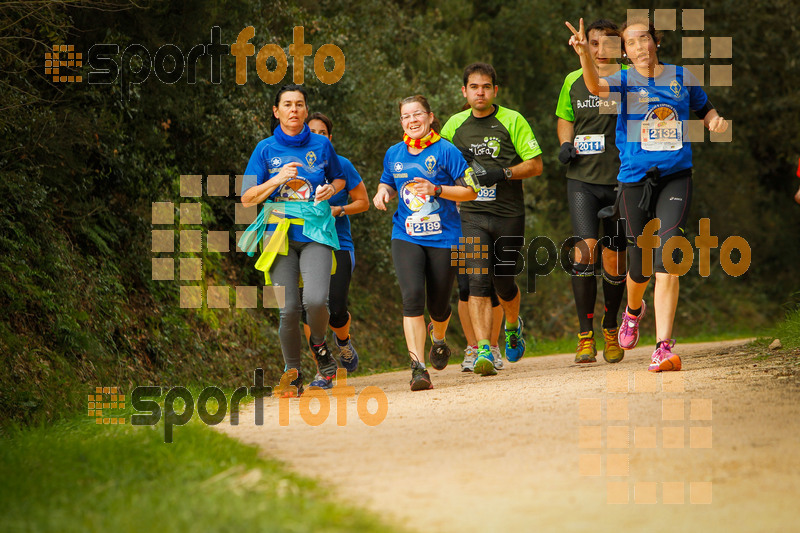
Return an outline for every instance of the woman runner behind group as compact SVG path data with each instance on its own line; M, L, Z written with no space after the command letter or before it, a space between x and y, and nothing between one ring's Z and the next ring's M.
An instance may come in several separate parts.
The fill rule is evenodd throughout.
M625 219L630 251L627 287L627 305L619 331L619 342L622 348L628 350L635 347L639 338L639 323L645 312L644 295L651 273L643 271L642 249L637 246L636 239L650 220L658 219L660 244L655 251L654 269L656 277L654 299L657 344L648 370L655 372L682 369L679 354L674 353L673 324L679 293L679 277L668 272L664 265L663 247L670 238L684 234L692 192L692 150L686 136L690 111L694 112L711 132L724 133L728 125L712 106L696 78L684 67L660 63L657 56L660 38L648 20L628 20L622 29L623 50L634 67L601 79L593 63L581 18L579 31L566 22L573 35L569 41L580 58L584 80L589 91L603 99L616 94L619 108L616 131L616 143L620 153L620 216Z
M280 310L279 334L286 371L296 371L297 375L286 390L275 390L275 394L290 396L302 394L300 317L302 308L306 311L310 328L311 348L320 374L325 381L331 382L338 366L324 340L329 318L327 303L332 265L332 250L339 248L334 219L326 201L345 186L345 177L335 151L327 138L312 134L304 122L308 114L306 90L300 85L285 85L278 90L273 108L273 136L259 142L249 160L242 188L242 205L248 206L266 203L255 223L249 227L240 243L240 248L251 254L264 235L263 252L255 267L268 273L266 282L285 289L285 304ZM301 305L299 279L301 274L304 286Z
M356 372L360 360L350 337L351 316L347 304L349 289L355 262L354 246L351 234L349 216L369 210L369 200L366 188L358 172L347 158L337 155L346 178L345 188L328 200L332 214L335 218L340 247L334 254L336 261L336 271L330 278L330 287L328 301L330 315L329 324L335 335L341 363L348 373ZM322 135L332 141L332 121L325 115L316 111L308 117L307 124L312 133ZM332 383L318 374L310 386L330 387ZM310 330L304 311L303 317L306 339L310 338Z
M472 172L458 149L439 135L433 128L435 117L426 98L418 94L400 101L400 121L404 132L403 141L391 147L384 158L384 169L373 202L378 209L386 211L386 203L399 194L398 208L393 216L392 253L403 302L403 327L412 367L411 390L423 390L432 388L430 376L425 365L424 349L426 333L424 311L427 304L431 320L428 329L433 345L429 355L432 366L438 370L445 368L451 352L444 339L451 314L450 296L456 271L451 264L451 246L458 246L461 235L460 219L455 203L476 199L479 187L472 177Z

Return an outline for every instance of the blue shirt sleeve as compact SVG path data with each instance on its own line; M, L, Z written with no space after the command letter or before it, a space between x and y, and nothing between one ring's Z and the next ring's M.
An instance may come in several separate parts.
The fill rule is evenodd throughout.
M338 158L342 167L346 180L345 190L349 191L355 188L360 183L363 181L360 175L350 161L340 156Z
M244 194L248 189L265 182L269 179L268 172L265 162L268 158L268 154L264 154L267 149L265 144L266 138L257 144L249 160L243 177L241 194Z
M325 141L326 158L328 162L326 170L326 179L329 184L336 179L341 179L346 180L346 177L340 163L339 158L328 139L324 137L322 137Z
M447 143L447 149L445 150L446 164L447 170L455 184L458 179L464 176L469 167L461 152L451 143L448 141L443 141Z
M684 80L683 86L688 90L690 99L689 104L690 109L694 111L698 110L705 106L708 100L707 94L705 93L696 77L688 69L682 69Z
M386 153L385 158L384 156L383 171L379 182L385 184L397 190L391 170L389 167L390 162L389 161L392 150L391 147Z

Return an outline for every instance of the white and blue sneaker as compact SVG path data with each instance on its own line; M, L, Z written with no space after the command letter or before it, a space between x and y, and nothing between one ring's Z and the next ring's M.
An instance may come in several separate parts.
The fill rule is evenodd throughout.
M333 379L328 379L324 377L319 373L317 373L314 380L308 385L311 387L318 387L322 389L332 389L333 385Z
M502 370L504 367L503 357L501 352L499 346L495 345L490 347L494 360L493 364L496 370Z
M464 351L465 353L464 358L461 365L462 372L472 372L477 354L477 346L467 346Z
M340 342L336 339L337 346L339 350L339 354L342 367L346 369L348 373L352 373L357 370L359 361L358 355L352 343L352 339L349 335L347 341L344 345L338 343Z

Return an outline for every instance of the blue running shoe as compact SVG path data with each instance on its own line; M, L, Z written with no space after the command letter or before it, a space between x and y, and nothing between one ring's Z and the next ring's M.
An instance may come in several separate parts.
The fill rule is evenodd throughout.
M314 380L308 385L311 387L318 387L322 389L333 389L333 378L326 378L319 373L317 373Z
M506 344L505 356L511 362L518 362L523 357L525 350L525 340L523 334L523 322L520 316L518 319L518 325L516 330L505 330Z
M337 345L339 349L339 354L342 367L346 369L348 373L352 373L357 370L359 361L358 355L352 343L352 339L348 336L347 342L343 345L339 344L337 338Z
M498 374L494 364L494 358L490 349L484 346L479 347L478 353L474 363L473 372L482 376L489 376Z

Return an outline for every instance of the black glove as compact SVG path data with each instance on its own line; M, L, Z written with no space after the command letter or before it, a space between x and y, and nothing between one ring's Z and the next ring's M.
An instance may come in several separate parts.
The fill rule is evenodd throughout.
M501 167L494 166L487 169L475 160L471 164L475 174L475 177L480 185L484 187L490 187L498 183L507 179L503 168Z
M561 144L560 150L558 156L559 161L563 164L567 164L573 160L577 159L578 154L573 144L569 142L565 142Z

